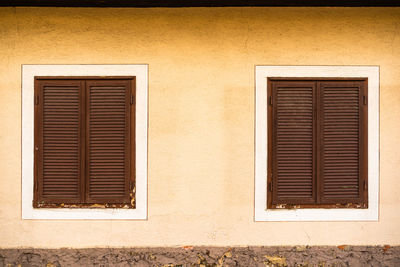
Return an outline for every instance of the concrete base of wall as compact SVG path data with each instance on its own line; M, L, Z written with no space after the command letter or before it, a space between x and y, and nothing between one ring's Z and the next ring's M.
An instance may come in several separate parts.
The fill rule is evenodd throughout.
M171 267L198 266L204 267L213 266L332 266L400 266L400 246L393 247L389 246L350 246L345 245L337 247L323 246L267 247L191 247L191 246L171 248L100 248L78 249L0 249L0 266L14 267L35 266L44 266L48 267L63 266L155 266Z

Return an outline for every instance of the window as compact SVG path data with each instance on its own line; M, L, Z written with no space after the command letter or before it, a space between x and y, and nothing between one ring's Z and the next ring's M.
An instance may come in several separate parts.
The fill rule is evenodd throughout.
M135 77L119 77L115 78L97 77L90 78L70 77L35 77L35 186L33 206L37 208L48 207L80 207L84 206L95 207L135 207L134 182L134 143L130 141L134 135L135 130L131 123L134 119L134 105Z
M378 221L379 201L379 67L375 66L256 66L255 99L255 221Z
M367 208L367 158L367 105L368 87L367 79L362 78L356 79L308 78L268 78L268 137L270 141L268 145L268 185L269 189L268 208L335 208L339 207L348 208Z
M148 119L148 65L141 64L136 65L22 65L22 219L113 219L140 220L147 219L147 141ZM37 168L36 160L46 161L47 165ZM58 179L58 174L69 174L68 179ZM41 144L36 147L36 138L42 136ZM34 125L41 120L44 125ZM46 135L36 135L44 130ZM129 115L130 118L122 117L121 114ZM108 122L113 130L109 132ZM36 92L44 93L46 97L42 96ZM101 181L94 178L104 177ZM65 136L61 136L60 132L64 132Z

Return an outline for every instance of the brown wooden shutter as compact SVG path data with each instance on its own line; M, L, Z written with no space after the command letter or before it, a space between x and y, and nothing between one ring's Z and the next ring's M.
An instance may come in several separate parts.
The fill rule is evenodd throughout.
M82 81L62 80L53 81L39 80L35 80L35 190L36 201L43 203L77 203L81 201L82 197L82 173L83 169L82 162L80 135L81 135L81 115L82 110L81 95Z
M270 102L273 112L273 127L272 168L272 174L273 204L279 204L314 203L315 193L314 186L315 180L314 155L314 140L315 124L313 123L315 115L315 96L316 86L315 82L301 81L272 81L272 92Z
M87 179L86 184L86 197L88 203L129 203L130 161L130 119L131 89L129 80L90 80L86 82L86 106L87 104L86 123L86 155L87 165L86 175Z
M367 208L367 169L368 160L367 139L367 112L368 100L367 79L326 79L322 78L312 79L294 79L274 78L268 80L268 95L269 99L268 116L268 178L269 184L268 207L272 208L293 206L300 207L322 207L326 208L349 207Z
M364 81L324 81L320 83L321 100L320 103L321 148L320 152L321 164L320 178L321 200L322 203L359 203L363 201L364 196L364 181L367 182L367 149L366 151L367 131L366 125L367 119L367 93L366 86Z

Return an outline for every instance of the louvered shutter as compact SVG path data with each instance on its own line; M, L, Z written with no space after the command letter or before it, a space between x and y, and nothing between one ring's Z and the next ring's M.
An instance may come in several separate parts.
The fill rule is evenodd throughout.
M367 166L368 162L367 137L367 79L346 80L342 79L289 80L289 79L268 80L268 96L271 97L268 109L269 119L268 130L268 164L269 182L268 207L274 207L290 205L301 205L301 207L352 207L367 207Z
M273 188L273 204L279 204L314 203L315 194L314 185L315 181L314 168L314 136L315 126L314 122L315 95L316 87L314 82L302 81L278 81L272 82L273 120L272 174Z
M82 111L81 94L82 83L80 81L60 80L55 81L37 80L35 86L35 163L35 178L36 200L42 203L77 203L81 201L82 195L82 174L81 135L81 119L80 115Z
M367 131L366 126L367 117L366 106L366 88L363 81L325 81L320 83L320 107L321 121L320 119L321 135L320 163L321 169L320 173L321 203L359 203L363 200L364 182L367 174L366 169L367 150L366 149L366 135Z
M131 89L129 80L91 80L86 82L86 103L87 107L86 120L86 157L87 161L86 180L86 198L88 203L129 203L130 159L130 121L131 117L130 113Z

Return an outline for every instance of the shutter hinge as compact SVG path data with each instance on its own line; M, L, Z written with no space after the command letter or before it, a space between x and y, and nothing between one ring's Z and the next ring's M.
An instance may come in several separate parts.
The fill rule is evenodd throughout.
M35 95L35 105L38 105L39 103L39 95Z
M367 184L365 180L364 183L364 190L367 190Z
M272 105L273 103L273 97L271 95L270 98L269 104Z
M363 97L363 101L364 105L367 105L367 96L364 95Z
M130 104L132 105L134 102L134 98L132 93L130 96Z

